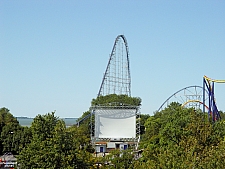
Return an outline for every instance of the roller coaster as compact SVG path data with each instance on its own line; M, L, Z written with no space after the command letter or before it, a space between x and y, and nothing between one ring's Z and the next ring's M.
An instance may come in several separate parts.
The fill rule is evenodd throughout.
M125 149L129 145L133 145L137 151L140 138L141 129L140 124L140 107L138 106L130 105L126 106L122 103L113 106L113 108L110 103L106 105L92 105L90 108L90 113L77 122L77 126L84 121L90 118L91 141L96 153L104 153L110 151L110 149L115 148ZM129 61L129 53L127 41L124 35L117 36L103 77L97 97L106 96L110 94L125 95L131 97L131 81ZM159 112L167 107L171 102L177 102L181 104L181 107L192 107L199 110L202 108L202 112L206 113L205 109L207 109L208 119L210 121L215 122L221 119L221 117L217 107L214 90L214 83L225 83L225 80L215 80L205 76L203 78L203 86L189 86L181 89L174 93L164 101L157 111Z
M127 41L124 35L118 35L114 43L113 47L103 78L97 97L102 96L113 93L120 94L125 94L131 97L131 81L129 61L129 53ZM221 119L217 106L215 97L214 88L214 83L225 83L225 80L215 80L205 76L203 78L203 86L189 86L181 89L174 93L167 99L162 104L157 111L158 112L164 109L169 103L173 102L177 102L181 103L182 107L193 107L200 110L202 105L202 111L206 113L205 109L207 108L208 118L214 122ZM78 125L95 113L92 111L91 113L77 122Z
M102 96L104 96L110 94L124 94L130 96L131 96L131 78L130 74L129 57L129 50L127 41L124 35L118 35L115 40L106 69L104 74L103 77L97 97ZM94 110L92 112L77 122L77 126L78 125L87 119L93 114L94 114Z
M169 103L174 102L180 102L182 107L193 107L196 109L200 109L202 105L202 112L207 112L205 111L207 108L208 118L208 119L214 122L221 119L221 117L217 107L214 90L214 83L225 83L225 80L215 80L210 78L204 75L203 80L203 86L189 86L177 91L173 94L164 102L163 103L157 111L158 112L160 111L167 106L168 106Z
M208 101L208 117L210 121L210 117L214 123L216 121L220 119L221 119L220 113L219 113L216 102L214 90L214 83L225 83L225 80L215 80L210 78L206 76L204 76L203 79L203 87L205 91L205 88L208 92L207 95L208 95L207 97L209 98ZM206 95L204 91L203 94L203 112L205 112L205 108L206 102L204 98L207 96Z
M183 107L187 106L190 107L194 107L196 109L200 109L200 105L198 101L202 100L203 96L203 87L201 86L189 86L184 88L183 88L174 93L168 98L167 98L159 108L157 111L158 112L159 112L169 105L169 104L173 102L177 102L181 104L182 104ZM197 102L193 100L198 100ZM205 99L207 99L206 97Z

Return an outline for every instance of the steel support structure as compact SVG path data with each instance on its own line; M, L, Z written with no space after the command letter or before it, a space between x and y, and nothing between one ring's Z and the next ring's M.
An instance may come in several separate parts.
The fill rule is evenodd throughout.
M136 130L136 136L132 138L121 137L119 141L124 142L126 142L135 146L135 151L136 149L137 151L140 140L141 131L140 114L141 116L140 107L138 106L132 106L128 105L116 106L104 106L102 105L98 106L94 106L90 108L92 113L91 114L91 141L93 146L100 142L108 142L112 141L110 139L112 138L102 138L96 137L95 133L96 127L102 125L100 121L96 121L95 117L98 110L101 110L105 116L114 116L114 118L121 119L125 118L130 116L129 113L120 114L119 116L115 117L115 114L111 111L109 110L119 110L117 111L126 110L135 110Z
M173 102L177 102L181 104L189 107L193 107L197 109L199 109L201 104L200 101L201 101L203 96L202 95L202 90L204 91L203 87L201 86L190 86L183 88L179 90L173 94L165 101L163 103L159 108L157 111L158 112L159 112L169 105L169 104ZM189 100L195 100L195 102L191 101ZM208 98L203 98L203 100L207 99Z
M118 35L114 43L113 47L103 78L98 94L98 96L102 95L102 96L110 94L125 94L129 96L131 96L131 78L130 74L129 57L129 53L128 44L126 39L124 35Z
M203 111L205 114L205 107L204 105L206 105L205 100L204 98L206 97L205 90L209 92L207 92L208 96L208 118L211 122L211 120L214 122L221 119L220 113L219 112L215 101L214 88L214 82L217 82L215 81L210 79L205 76L203 78L203 90L204 88L203 92Z
M104 74L103 77L97 97L112 94L119 94L117 95L123 94L128 96L131 97L131 78L130 74L129 55L129 50L127 41L124 35L118 35L115 40L106 69ZM93 114L95 114L93 110L92 112L76 123L78 125L84 121L88 118Z

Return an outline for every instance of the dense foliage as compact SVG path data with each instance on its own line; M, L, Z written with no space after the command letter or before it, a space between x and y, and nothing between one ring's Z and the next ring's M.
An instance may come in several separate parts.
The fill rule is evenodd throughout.
M162 111L157 113L149 118L148 119L145 124L146 129L141 145L144 150L141 158L136 162L139 168L223 168L225 164L225 125L224 121L219 121L215 123L209 123L207 116L200 111L196 111L192 108L186 109L188 108L182 109L179 103L172 103L169 107Z
M90 147L89 144L89 140L87 136L83 134L83 132L79 129L81 128L73 127L66 128L64 121L60 120L55 116L53 111L53 113L49 113L45 115L40 115L36 116L31 126L31 130L32 134L31 143L26 146L20 153L19 158L18 156L18 161L23 169L38 168L47 168L51 169L58 168L90 168L94 163L92 155L89 151Z
M92 99L91 105L93 106L98 105L108 105L106 106L115 105L119 106L123 105L140 106L141 104L141 98L137 97L130 97L127 95L122 95L112 94L108 94L110 95L103 96L99 96L95 99Z
M31 136L29 129L27 127L23 127L19 125L19 123L15 117L11 114L7 108L1 108L0 111L0 135L0 153L3 154L7 152L13 152L14 154L18 154L25 146L25 145L31 141L29 141Z
M159 168L163 169L171 168L175 169L180 168L224 168L225 164L225 121L223 120L213 123L209 121L207 115L198 110L191 108L182 108L180 104L176 103L172 103L166 108L160 112L156 112L153 116L145 115L141 115L141 122L142 130L141 140L139 148L143 151L139 159L136 153L131 149L123 151L117 149L113 151L108 155L103 157L97 157L93 154L94 150L90 144L90 125L88 120L80 126L66 127L64 122L55 116L54 112L43 115L37 115L34 120L30 128L20 126L15 117L5 108L0 109L1 134L0 145L2 154L11 150L14 154L18 154L18 162L23 169L38 168L82 168L120 168L154 169ZM86 111L81 119L91 112ZM225 114L221 111L222 118L225 117Z
M135 154L134 154L132 149L122 150L122 151L118 149L111 151L110 154L102 158L98 158L100 159L97 161L101 162L102 165L101 166L102 169L133 169L134 167L134 162Z

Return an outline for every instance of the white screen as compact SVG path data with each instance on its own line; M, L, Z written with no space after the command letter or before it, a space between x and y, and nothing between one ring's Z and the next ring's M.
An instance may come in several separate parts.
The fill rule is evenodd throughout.
M95 137L98 138L135 138L136 136L136 109L124 109L126 110L120 109L102 109L98 110L95 110Z

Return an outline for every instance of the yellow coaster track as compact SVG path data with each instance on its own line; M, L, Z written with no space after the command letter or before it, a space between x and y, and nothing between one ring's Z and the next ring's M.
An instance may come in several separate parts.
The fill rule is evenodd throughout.
M209 82L223 83L225 83L225 80L218 80L212 79L206 76L203 77Z

